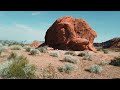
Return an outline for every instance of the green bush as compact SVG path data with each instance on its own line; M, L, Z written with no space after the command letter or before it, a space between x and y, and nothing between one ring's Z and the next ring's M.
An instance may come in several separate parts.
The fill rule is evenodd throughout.
M108 64L116 66L120 66L120 57L115 58L114 60L110 60L112 61Z
M23 79L32 79L36 78L35 73L36 67L33 65L29 64L27 58L23 56L19 56L15 58L14 59L5 61L4 63L0 64L0 76L3 78L8 78Z
M75 57L71 55L65 55L63 59L64 61L72 63L77 64L79 60Z
M8 51L8 48L10 47L6 46L1 47L5 50L2 51L6 51L4 52Z
M97 51L102 51L102 48L97 48Z
M117 52L120 52L120 48L117 48L113 51Z
M107 65L110 63L106 61L102 61L99 65L103 65L101 66Z
M0 56L3 54L1 53L5 51L6 50L2 47L0 47Z
M101 66L98 65L94 65L90 67L89 71L93 73L101 73L103 69Z
M82 57L87 55L86 54L85 52L81 52L77 55Z
M40 53L41 52L37 49L32 49L30 52L31 55L39 55Z
M16 46L12 46L11 49L12 50L21 50L23 48L21 46L15 45Z
M0 43L0 47L2 47L4 45Z
M33 47L27 46L25 46L24 49L28 52L30 52L32 48Z
M103 54L108 54L108 50L103 49L101 50L105 53Z
M58 71L61 72L70 73L75 69L73 65L69 64L66 64L63 66L58 67Z
M72 51L68 51L64 53L66 54L64 55L71 55L76 56L76 53Z
M9 59L15 59L17 57L17 53L13 52L11 52L8 58Z
M83 60L90 60L91 61L92 60L91 55L88 54L90 53L86 53L86 54L83 58Z
M57 57L61 56L59 55L61 54L57 51L54 51L50 53L50 56Z
M42 53L47 53L47 45L46 47L41 47L37 49Z
M41 75L43 79L57 79L58 78L57 73L54 66L51 64L48 65L48 66L44 68Z
M7 77L9 70L10 65L14 62L11 60L7 61L3 62L5 63L0 63L0 77L4 78Z
M48 48L47 44L46 46L43 47L47 50Z

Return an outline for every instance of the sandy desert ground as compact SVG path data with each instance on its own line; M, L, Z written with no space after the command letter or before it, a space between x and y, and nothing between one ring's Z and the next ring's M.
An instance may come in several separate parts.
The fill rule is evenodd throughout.
M67 51L61 50L51 50L49 47L48 52L49 53L41 53L40 55L32 56L34 55L30 55L29 56L30 52L26 52L24 49L20 50L10 50L9 48L8 52L3 53L1 57L0 58L0 63L4 62L7 57L9 56L10 52L15 52L19 55L23 55L28 58L28 59L30 63L35 65L37 68L36 74L40 77L37 79L47 79L40 76L42 75L41 70L45 68L50 64L52 65L55 70L53 72L56 76L51 79L115 79L120 78L120 68L119 66L115 66L107 64L103 65L99 65L103 62L107 62L108 63L113 59L116 57L120 56L120 52L114 52L116 51L107 50L109 51L108 54L103 54L105 53L101 51L97 51L97 53L95 53L91 51L88 52L91 57L91 60L84 60L84 58L79 56L73 56L77 58L78 58L79 62L76 64L63 61L64 55L64 53ZM67 63L68 63L74 66L76 68L70 73L60 72L58 71L58 67L65 65ZM101 66L103 69L104 70L100 73L97 73L99 74L89 72L88 70L92 65L96 65L96 64ZM50 52L53 52L51 51L56 51L60 53L60 55L61 56L57 57L50 56ZM82 51L75 51L74 53L78 54L78 53Z

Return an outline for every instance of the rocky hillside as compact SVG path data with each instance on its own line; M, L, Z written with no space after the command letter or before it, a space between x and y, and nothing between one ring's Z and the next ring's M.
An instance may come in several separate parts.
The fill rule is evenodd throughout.
M120 38L118 37L119 38L114 38L104 42L100 43L94 43L94 46L97 47L112 48L120 48Z

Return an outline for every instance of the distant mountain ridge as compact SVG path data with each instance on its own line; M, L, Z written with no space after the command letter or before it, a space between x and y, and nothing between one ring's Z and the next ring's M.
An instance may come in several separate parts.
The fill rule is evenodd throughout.
M118 38L114 38L104 42L100 43L94 43L94 46L97 47L110 48L120 48L120 37L116 37Z

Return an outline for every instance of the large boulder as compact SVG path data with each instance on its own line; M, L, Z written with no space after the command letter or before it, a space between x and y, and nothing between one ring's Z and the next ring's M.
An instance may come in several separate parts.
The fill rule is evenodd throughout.
M62 17L56 20L53 24L47 31L45 37L45 44L56 49L69 50L87 50L96 51L96 50L93 45L94 38L98 36L97 35L95 31L89 26L85 20L77 18L73 18L72 16L66 16Z

